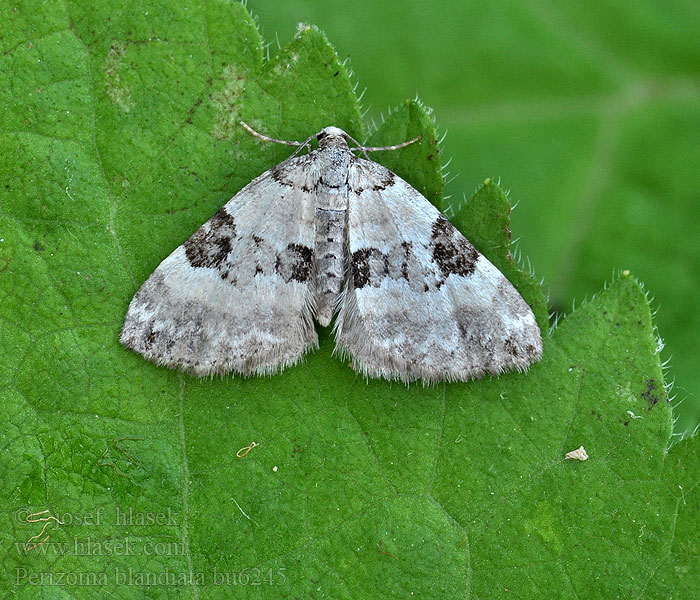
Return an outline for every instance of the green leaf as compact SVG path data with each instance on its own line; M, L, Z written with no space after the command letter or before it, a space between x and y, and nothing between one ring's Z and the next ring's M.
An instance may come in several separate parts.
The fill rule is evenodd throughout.
M247 1L269 39L288 40L299 19L315 23L327 33L342 56L349 55L361 86L367 88L362 100L369 119L376 118L399 98L417 94L433 107L446 137L442 147L453 179L445 191L459 200L487 175L502 177L519 201L512 221L521 238L520 247L549 289L552 309L565 314L618 269L629 269L642 279L655 298L656 320L666 345L662 358L672 358L679 433L700 424L700 381L696 349L700 333L700 251L696 226L700 184L698 141L700 135L700 45L696 40L700 25L697 3L684 0L586 3L571 1L553 3L498 0L483 2L444 0L428 5L422 0L374 3L368 11L342 0Z
M14 597L220 598L239 597L501 597L507 588L522 597L690 597L699 571L698 534L693 522L700 502L696 438L668 450L672 421L647 302L639 284L627 274L561 322L545 345L544 359L527 373L425 388L360 378L333 354L329 330L322 331L321 348L304 363L272 378L199 380L154 366L119 346L118 334L129 300L154 267L249 180L288 154L290 149L263 143L235 126L239 118L276 137L302 139L331 122L363 140L366 134L348 74L321 32L302 26L294 40L267 63L258 31L241 4L136 3L116 12L112 4L22 5L12 9L0 59L3 96L0 214L0 408L1 589ZM500 188L488 181L454 215L455 224L520 288L546 333L547 309L539 285L511 259L508 201ZM439 155L432 120L417 102L407 102L371 138L393 144L422 134L420 141L399 151L376 154L439 206L443 205ZM564 461L564 453L584 444L591 458L584 463Z

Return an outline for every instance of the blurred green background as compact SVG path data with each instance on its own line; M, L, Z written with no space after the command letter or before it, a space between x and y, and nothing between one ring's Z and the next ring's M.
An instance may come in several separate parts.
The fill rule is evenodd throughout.
M389 2L288 0L282 3L248 0L272 54L292 38L300 21L313 24L324 30L342 58L349 56L369 120L379 121L388 108L416 95L434 110L439 130L447 130L442 156L453 159L449 170L455 177L446 188L454 203L460 203L486 176L499 178L517 205L511 225L524 259L529 258L537 275L543 277L553 310L564 314L599 290L619 269L629 269L644 282L653 299L659 333L665 343L661 359L671 358L667 379L675 380L677 431L685 431L700 422L700 379L697 374L700 327L700 246L698 205L700 198L700 5L688 0L589 3L499 0L484 2L450 0Z

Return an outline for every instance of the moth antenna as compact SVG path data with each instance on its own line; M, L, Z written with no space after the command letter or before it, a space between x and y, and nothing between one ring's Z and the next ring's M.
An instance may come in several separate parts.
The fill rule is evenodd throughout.
M396 150L405 147L418 141L422 138L422 134L408 141L398 144L390 146L373 147L361 146L350 148L351 151L360 151L365 152L383 151ZM348 136L353 142L358 143L357 141L352 138L353 137Z
M312 136L303 142L276 139L258 132L241 120L239 124L245 128L250 134L265 141L276 143L289 146L302 147L306 146L310 150L312 149L309 143L314 136Z

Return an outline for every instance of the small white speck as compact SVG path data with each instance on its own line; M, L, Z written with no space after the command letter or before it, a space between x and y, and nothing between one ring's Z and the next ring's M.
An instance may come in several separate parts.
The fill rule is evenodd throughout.
M577 449L569 452L565 455L565 459L572 459L581 461L585 461L589 458L587 453L583 446L581 446Z
M277 472L278 471L278 467L277 466L273 466L273 472Z

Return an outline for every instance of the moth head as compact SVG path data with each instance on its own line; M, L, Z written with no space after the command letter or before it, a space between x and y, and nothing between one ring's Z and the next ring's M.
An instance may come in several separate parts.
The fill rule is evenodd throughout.
M318 133L316 137L320 148L339 147L347 148L348 146L346 139L348 136L346 132L339 128L331 126L325 128Z

